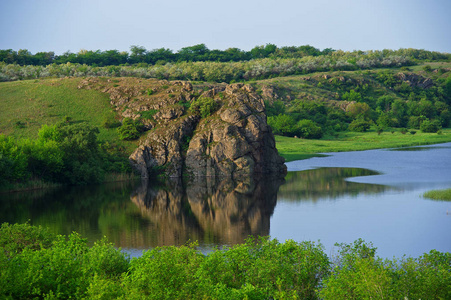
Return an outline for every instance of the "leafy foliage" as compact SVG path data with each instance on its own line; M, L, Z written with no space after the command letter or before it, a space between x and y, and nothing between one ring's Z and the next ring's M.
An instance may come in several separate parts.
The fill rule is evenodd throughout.
M360 239L351 244L338 244L339 251L332 264L320 245L309 242L298 243L290 240L283 243L265 238L250 238L243 244L233 246L204 255L197 251L195 243L178 247L160 247L144 252L142 256L132 259L104 239L88 248L87 241L74 232L68 236L54 235L44 229L26 224L16 225L3 224L0 229L0 298L20 299L42 298L49 299L242 299L402 299L449 299L451 291L451 254L433 250L419 258L404 258L400 260L382 260L376 256L376 248Z
M349 130L359 132L364 132L371 128L371 122L367 121L363 119L355 119L357 120L353 120L349 125Z
M190 107L190 111L194 113L198 114L203 118L205 118L209 116L215 112L219 107L218 108L218 103L213 99L209 97L200 97L192 102Z
M143 126L141 122L137 120L135 120L128 118L124 118L122 122L122 125L117 129L119 134L120 139L125 140L134 140L138 138L140 138L139 137L143 131Z
M421 123L420 128L422 132L430 133L434 133L437 132L441 129L441 125L439 120L435 120L431 121L429 120L425 120Z
M4 185L15 182L22 182L32 178L37 178L45 181L76 185L80 184L97 183L102 181L105 171L114 172L130 172L129 164L124 163L125 159L106 147L100 147L97 138L98 129L83 123L73 123L61 122L51 126L43 125L38 134L38 139L34 140L24 139L14 139L0 135L0 169L2 173L0 184Z

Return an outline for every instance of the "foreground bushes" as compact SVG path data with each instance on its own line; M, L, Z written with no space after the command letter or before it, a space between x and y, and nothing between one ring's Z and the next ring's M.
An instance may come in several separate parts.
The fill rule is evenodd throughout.
M332 264L320 245L309 242L298 243L290 240L283 243L265 238L249 238L245 243L204 255L195 249L195 244L185 246L157 248L144 252L143 257L131 259L105 240L99 241L89 248L85 239L74 233L67 237L53 235L45 229L24 224L3 224L0 229L0 298L22 299L26 298L51 299L83 298L92 299L378 299L386 298L397 299L451 299L451 254L432 251L417 259L407 258L400 260L383 260L375 256L376 248L360 240L350 244L341 244L339 253Z

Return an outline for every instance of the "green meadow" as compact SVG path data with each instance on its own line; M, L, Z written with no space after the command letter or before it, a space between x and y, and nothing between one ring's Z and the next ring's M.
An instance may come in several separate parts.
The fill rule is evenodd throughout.
M284 157L287 162L297 160L304 159L316 156L322 156L318 153L353 151L388 148L406 147L440 143L451 142L451 129L442 129L440 134L434 133L424 133L418 130L413 135L409 132L402 134L399 130L386 132L379 134L375 131L363 132L341 132L338 137L327 139L311 140L280 136L276 136L276 146L280 155Z

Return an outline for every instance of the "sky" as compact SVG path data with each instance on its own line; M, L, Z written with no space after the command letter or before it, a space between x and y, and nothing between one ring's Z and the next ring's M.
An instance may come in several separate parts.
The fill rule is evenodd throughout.
M309 45L320 49L329 48L346 51L412 48L451 53L451 0L257 0L230 0L224 1L206 0L5 0L0 0L0 49L27 49L32 53L53 51L58 55L68 51L75 53L81 50L110 50L129 51L132 45L142 46L149 50L167 48L177 52L181 48L203 43L210 49L224 50L233 47L248 51L254 47L271 43L279 47Z

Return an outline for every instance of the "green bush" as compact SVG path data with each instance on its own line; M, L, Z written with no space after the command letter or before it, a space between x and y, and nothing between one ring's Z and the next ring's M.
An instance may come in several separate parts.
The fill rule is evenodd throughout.
M128 160L124 155L120 155L119 150L114 148L100 148L97 139L98 129L82 123L69 123L61 122L52 126L43 125L38 133L38 139L34 140L22 139L16 139L0 135L0 169L2 176L0 176L0 185L6 186L15 183L25 182L31 178L42 180L46 182L69 184L73 185L98 183L103 180L105 171L112 172L130 172Z
M121 124L121 123L113 117L112 116L104 119L102 123L102 127L107 128L116 128L122 125Z
M209 116L215 112L219 107L218 103L213 99L209 97L200 97L192 102L190 107L190 111L196 114L198 114L203 118L205 118Z
M151 109L147 111L142 111L140 112L141 116L141 118L147 119L149 120L153 120L154 118L154 116L158 111L159 110Z
M360 239L350 244L336 244L339 250L330 263L321 245L310 242L296 242L289 240L283 243L267 238L250 238L243 243L211 252L205 255L196 250L196 243L178 247L160 247L144 252L142 256L132 259L104 239L89 247L86 240L75 233L68 236L55 235L42 228L24 224L3 224L0 229L0 299L7 299L304 299L451 299L451 253L443 253L433 250L421 257L384 260L376 256L376 248Z
M39 250L47 248L51 246L52 242L56 239L56 235L53 234L46 229L40 226L32 226L27 223L23 224L13 224L3 223L0 228L0 249L3 250L7 257L10 257L20 253L26 249L35 250Z
M357 120L353 120L349 125L349 130L357 132L366 132L371 127L371 123L372 122L361 119L355 119Z
M439 120L425 120L421 123L420 128L420 130L425 133L434 133L438 132L441 128L441 125Z
M296 123L295 119L291 116L286 114L279 114L279 115L267 118L267 122L269 126L273 129L274 134L276 134L286 136L292 136L296 135Z
M318 139L322 137L323 133L322 128L319 126L314 122L310 120L304 119L305 120L301 120L296 124L296 128L295 130L298 135L303 138L310 139Z
M134 140L140 137L141 134L143 130L143 126L141 122L133 120L129 118L125 118L122 122L122 124L117 130L119 134L120 139L125 140Z

